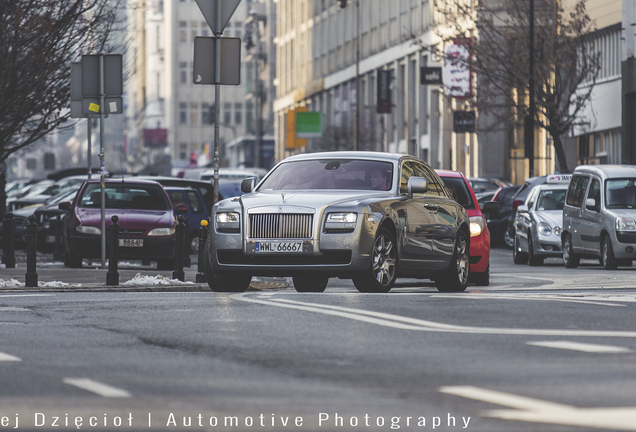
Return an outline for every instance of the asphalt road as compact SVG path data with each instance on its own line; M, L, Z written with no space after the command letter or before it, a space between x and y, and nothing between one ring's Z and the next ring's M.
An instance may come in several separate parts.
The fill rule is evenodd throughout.
M536 431L636 430L636 348L634 268L605 272L592 260L575 269L564 269L556 259L541 267L514 266L508 250L496 249L492 252L493 273L490 287L471 287L463 294L440 294L430 283L404 279L388 294L359 294L349 281L331 280L324 294L297 294L292 287L257 290L231 295L206 292L38 292L19 290L0 292L0 426L22 430L78 430L99 430L322 431L461 430L491 432Z

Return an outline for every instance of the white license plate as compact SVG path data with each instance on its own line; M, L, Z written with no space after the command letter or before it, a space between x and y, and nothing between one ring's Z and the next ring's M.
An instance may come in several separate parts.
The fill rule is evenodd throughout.
M119 246L122 247L143 247L143 239L119 239Z
M255 242L255 253L295 253L302 252L303 241L297 242Z

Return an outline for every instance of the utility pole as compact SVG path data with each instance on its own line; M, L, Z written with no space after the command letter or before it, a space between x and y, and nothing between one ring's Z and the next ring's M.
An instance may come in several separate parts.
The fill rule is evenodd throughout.
M530 0L529 3L529 64L529 105L528 114L524 120L524 156L529 159L529 177L534 177L534 122L536 110L535 99L535 80L534 71L535 67L534 50L534 0Z
M360 0L356 0L357 15L356 20L356 90L356 104L355 133L354 150L360 150L360 113L361 109L360 88L360 19L361 15L360 10Z

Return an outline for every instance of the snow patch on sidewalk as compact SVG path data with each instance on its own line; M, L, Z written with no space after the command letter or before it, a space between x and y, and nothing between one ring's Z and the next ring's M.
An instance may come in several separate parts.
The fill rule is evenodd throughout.
M195 282L185 281L181 281L177 279L172 279L165 277L161 275L154 276L142 275L141 273L137 273L133 279L127 281L120 284L120 286L131 287L165 286L188 285L195 285Z

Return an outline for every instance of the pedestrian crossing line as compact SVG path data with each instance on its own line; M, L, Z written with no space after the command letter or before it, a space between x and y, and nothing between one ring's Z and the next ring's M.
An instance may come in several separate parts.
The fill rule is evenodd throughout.
M7 361L5 362L14 361L22 361L22 359L18 357L8 354L1 352L0 353L0 361Z
M113 398L127 398L132 396L128 391L121 389L87 378L64 378L63 382L70 385L86 390L104 397Z
M567 341L535 341L533 342L527 342L528 345L551 348L586 352L591 353L623 353L632 352L632 350L625 347L605 345L582 343Z

